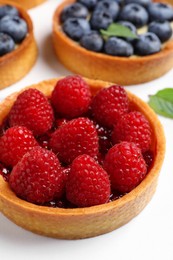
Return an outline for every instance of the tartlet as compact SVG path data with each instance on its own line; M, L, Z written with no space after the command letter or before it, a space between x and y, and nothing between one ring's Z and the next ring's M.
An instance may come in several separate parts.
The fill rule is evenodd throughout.
M29 0L31 1L25 0L10 0L11 3L18 4L22 6L23 8L28 9L29 9L41 4L42 3L46 1L47 0ZM0 0L0 3L6 3L6 1L4 0Z
M32 20L31 19L27 12L21 7L13 4L19 11L20 15L26 22L28 26L28 33L26 37L25 38L16 49L9 53L0 57L0 89L2 89L16 82L26 75L32 67L36 61L38 51L36 42L34 37ZM6 4L10 4L10 2L6 2ZM1 1L0 4L1 6Z
M75 208L71 209L55 208L44 206L38 206L23 200L17 197L10 188L7 182L0 175L0 210L5 216L18 225L26 229L35 233L51 237L67 239L77 239L97 236L111 231L127 223L128 222L141 212L151 199L155 192L161 167L163 162L165 151L165 139L162 126L156 115L148 105L137 97L129 92L127 92L132 107L143 113L150 122L152 130L152 143L151 148L154 154L154 160L152 166L144 180L133 190L131 192L116 200L102 205L85 208ZM0 125L8 114L19 92L17 92L8 97L0 103ZM51 79L53 80L44 81L38 84L30 86L29 88L36 88L43 92L47 96L49 97L58 79ZM100 89L107 86L110 86L110 83L95 80L85 79L90 87L93 95Z
M110 56L105 54L93 52L81 47L74 41L67 37L63 31L61 26L60 15L65 6L75 2L74 0L65 0L59 5L54 14L53 19L53 44L57 58L63 65L73 72L85 76L85 77L107 81L111 78L112 82L114 82L123 85L129 85L138 84L150 81L160 77L170 70L173 66L173 40L168 41L165 45L163 49L159 52L155 54L143 57L139 57L133 56L131 58L125 57L120 57Z

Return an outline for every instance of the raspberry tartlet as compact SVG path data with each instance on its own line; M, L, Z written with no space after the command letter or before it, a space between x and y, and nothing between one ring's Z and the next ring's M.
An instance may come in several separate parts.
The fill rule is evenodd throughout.
M109 37L110 40L100 39L100 25L105 17L105 25L103 22L103 29L106 30L112 24L122 22L122 25L127 22L125 13L121 16L126 18L120 19L120 12L123 8L116 3L113 3L116 5L119 11L115 10L116 14L116 18L111 18L109 13L106 11L99 10L101 4L98 0L98 9L97 6L91 12L89 7L87 10L87 1L64 0L57 8L53 17L53 44L57 58L63 65L73 72L81 74L85 77L107 81L111 78L111 81L123 85L129 85L138 84L150 81L160 77L170 70L173 65L173 42L171 38L162 44L156 35L150 32L144 36L149 40L146 41L153 41L155 45L155 51L151 50L151 55L146 54L138 55L141 50L141 42L139 45L135 40L127 38L127 41L119 37ZM143 12L141 16L139 14L138 20L140 20L143 14L147 16L140 22L144 24L142 28L149 25L149 19L148 14L143 6L140 6ZM79 7L72 9L73 14L66 10L67 7L75 3L84 6L80 9ZM166 21L170 34L171 36L171 26ZM139 8L139 5L134 4L134 13L136 13L135 8ZM149 47L145 47L142 52L145 50L148 54ZM133 1L126 1L129 5L133 5ZM77 29L74 27L83 29L77 33ZM129 28L135 26L132 22ZM119 1L121 6L124 1ZM131 11L126 11L130 16ZM105 8L107 8L107 4L105 0ZM109 12L115 12L109 8ZM117 46L121 46L121 50L117 47ZM111 5L111 1L109 1L110 7ZM93 38L96 41L93 43ZM97 17L100 15L104 17ZM108 18L112 19L110 22ZM145 2L151 2L150 0Z
M21 6L26 9L29 9L39 5L46 1L47 0L29 0L31 1L25 0L10 0L11 3L17 4ZM8 1L2 0L0 2L1 3L5 3Z
M7 97L0 105L0 123L1 127L0 150L0 211L16 224L35 233L56 238L75 239L97 236L111 231L125 224L141 212L151 199L155 191L165 152L165 141L163 129L156 115L148 105L137 97L119 86L111 83L73 76L49 80L28 87ZM133 120L134 129L129 124L129 129L124 131L130 135L131 140L126 140L125 134L119 137L118 141L115 140L116 124L128 114ZM110 112L112 116L101 124L102 118L101 109L105 106L105 115ZM50 119L46 129L37 131L46 117ZM65 87L69 91L62 91L55 102L56 94ZM65 116L62 107L70 107ZM141 138L141 134L146 137L145 143ZM30 102L26 100L32 95ZM69 96L69 100L65 100L65 96ZM26 113L26 118L22 115Z
M4 4L0 2L0 7L2 11L1 13L0 34L1 42L0 65L0 90L16 82L25 76L33 66L36 61L37 57L37 47L36 42L34 37L32 20L26 11L21 7L17 5L6 2Z

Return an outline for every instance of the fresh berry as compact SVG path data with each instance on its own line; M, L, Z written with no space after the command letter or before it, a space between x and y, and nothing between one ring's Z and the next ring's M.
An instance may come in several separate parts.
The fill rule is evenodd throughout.
M0 161L4 163L7 166L12 166L16 165L19 160L23 157L26 152L30 151L33 147L38 146L38 144L31 131L26 128L27 127L19 126L15 126L10 128L9 128L0 139Z
M17 98L17 99L12 107L12 108L9 115L9 120L10 126L20 125L25 126L29 129L33 131L34 135L41 135L47 132L52 126L54 117L52 108L47 99L39 90L35 89L28 89L21 93Z
M98 0L78 0L78 2L84 5L90 10L94 8L95 8L96 4L97 4Z
M68 76L58 81L52 93L51 100L54 107L58 115L62 116L60 117L72 118L80 116L85 113L88 109L91 99L91 93L88 84L79 76Z
M95 125L99 139L99 150L101 154L106 154L111 147L112 145L111 134L113 132L109 129L105 127L100 125L97 123L95 123Z
M66 195L68 200L79 207L87 207L101 204L105 203L109 201L110 193L110 183L108 175L103 169L100 165L95 162L94 159L89 156L84 154L78 157L73 161L69 175L67 180L66 191Z
M133 50L133 46L128 42L124 40L117 37L110 37L106 42L104 48L105 53L114 56L121 56L128 57L132 55L133 55L134 51Z
M150 23L148 27L148 31L156 34L162 43L170 39L172 35L172 28L169 22L167 21L161 22L157 21L153 21L155 22Z
M150 22L151 21L171 21L173 18L173 9L170 5L163 3L152 3L148 6L148 10L147 8L149 15Z
M119 6L116 1L108 0L101 0L103 1L98 1L98 4L96 6L94 11L97 12L103 11L109 14L110 14L110 15L114 21L115 19L116 21L117 16L118 18L119 8L120 10Z
M105 158L104 164L104 168L110 176L111 186L112 184L112 189L116 190L122 193L130 192L133 189L143 180L146 175L147 171L147 167L144 159L142 155L141 150L135 145L137 144L127 142L123 142L121 143L116 145L111 148L108 152Z
M71 4L64 8L61 14L61 21L64 22L68 19L71 18L85 18L83 19L87 18L88 14L88 10L85 6L80 3L74 3L72 4Z
M127 113L128 111L129 103L127 95L123 87L121 87L117 85L113 85L108 88L101 89L95 96L92 101L91 105L92 111L92 113L96 121L101 124L109 128L113 127L113 126L119 119L122 115Z
M113 131L112 134L112 138L113 144L119 143L123 141L132 142L136 143L136 144L142 151L143 152L147 151L150 147L151 143L151 129L150 125L148 121L142 113L135 111L122 116L115 126Z
M24 19L21 18L17 16L4 16L0 21L0 32L6 33L7 34L11 36L16 43L19 43L26 37L28 30L27 24Z
M90 30L90 25L88 21L82 18L69 18L64 22L63 27L63 31L72 39L76 41L79 41L83 35L89 32Z
M14 39L13 41L12 37L7 34L3 33L0 32L0 56L2 56L6 54L12 52L10 51L14 50L15 46Z
M146 33L138 36L140 37L135 41L134 46L134 50L135 54L143 56L150 55L159 52L161 49L161 43L158 37L153 33L147 32L149 33Z
M148 170L150 169L153 163L154 159L154 154L152 150L149 150L143 153L143 157L146 163Z
M18 12L17 8L13 7L15 6L7 5L1 5L0 8L0 19L5 16L7 15L10 16L19 16L19 12Z
M133 4L128 4L123 7L120 12L119 16L119 20L123 20L128 21L132 23L138 28L143 26L147 24L148 20L148 14L145 8L138 4L132 3Z
M60 196L61 196L64 190L63 172L61 167L59 161L53 152L47 150L39 147L35 147L29 152L24 155L24 156L13 169L10 176L9 182L10 186L17 196L30 202L37 204L42 204L49 201L53 200L55 194Z
M59 159L63 162L68 164L72 162L76 157L83 154L87 154L93 157L97 156L98 152L98 137L96 129L92 122L87 118L78 118L70 121L66 124L62 126L53 133L50 142L50 146L52 150L56 153Z
M151 2L151 0L124 0L125 5L126 4L130 4L133 3L141 5L145 7L147 7Z
M95 31L92 31L88 33L83 36L80 41L80 45L85 48L92 51L96 52L100 52L103 48L104 41L103 40L103 39L99 33Z
M98 11L96 10L92 13L90 21L91 27L94 30L107 29L110 24L113 23L113 19L111 15L112 14L110 14L106 11L102 10L100 12L100 10Z

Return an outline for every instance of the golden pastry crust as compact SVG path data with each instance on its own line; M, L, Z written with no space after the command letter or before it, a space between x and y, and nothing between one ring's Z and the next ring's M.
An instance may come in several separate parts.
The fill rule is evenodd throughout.
M38 52L36 43L33 32L33 27L31 19L25 10L17 5L17 6L13 4L19 11L22 18L27 22L28 28L28 33L26 37L20 45L13 51L1 57L0 58L0 89L2 89L16 82L26 75L32 67L36 61ZM11 2L6 2L6 4L8 3L9 4Z
M24 8L27 9L29 9L41 4L47 0L10 0L11 4L16 4L20 5ZM2 0L0 0L0 5L1 3L5 3L8 1Z
M144 114L148 119L151 125L153 133L152 143L152 147L154 154L154 162L152 167L145 179L131 192L115 201L102 205L85 208L69 209L53 208L35 205L22 200L15 195L0 175L0 211L7 217L15 223L20 226L35 233L56 238L71 239L76 239L97 236L111 231L125 224L141 212L151 199L156 189L160 170L163 162L165 151L165 139L163 129L156 115L148 105L136 96L128 92L128 96L132 106L133 106ZM19 92L13 94L0 103L0 124L3 120L7 115ZM30 86L30 87L38 89L49 97L58 79L53 79ZM90 86L92 93L94 94L101 88L111 85L112 84L101 81L97 81L85 79Z
M72 40L64 34L61 27L60 16L61 12L65 6L66 6L76 1L74 0L65 0L59 5L54 14L53 19L53 44L57 58L63 65L76 74L80 74L86 77L96 79L100 79L108 82L110 78L112 82L123 85L129 85L138 84L150 81L160 77L170 70L173 66L173 40L171 40L165 44L163 50L156 54L150 55L143 57L130 57L132 58L110 56L105 54L92 52L85 49L80 46L76 42Z

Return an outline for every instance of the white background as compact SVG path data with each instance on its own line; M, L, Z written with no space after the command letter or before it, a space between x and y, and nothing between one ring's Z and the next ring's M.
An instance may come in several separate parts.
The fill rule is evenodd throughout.
M48 259L52 260L57 259L69 260L70 259L81 260L86 259L101 260L105 259L128 260L173 260L173 174L172 170L173 158L173 120L159 117L164 127L167 141L167 146L166 157L162 169L157 190L152 200L146 208L142 211L140 215L124 226L110 233L95 238L72 241L53 239L36 235L29 232L17 226L8 220L0 213L0 259L34 260L37 259L43 260ZM70 73L61 65L56 60L52 49L51 38L52 16L55 9L60 2L57 0L48 0L47 2L29 11L34 23L35 33L39 48L39 57L36 64L27 76L19 82L4 90L0 91L0 101L9 94L30 84L61 75L66 75ZM166 75L159 79L146 84L128 87L128 89L144 100L148 102L148 95L156 93L160 89L167 87L173 87L173 70Z

